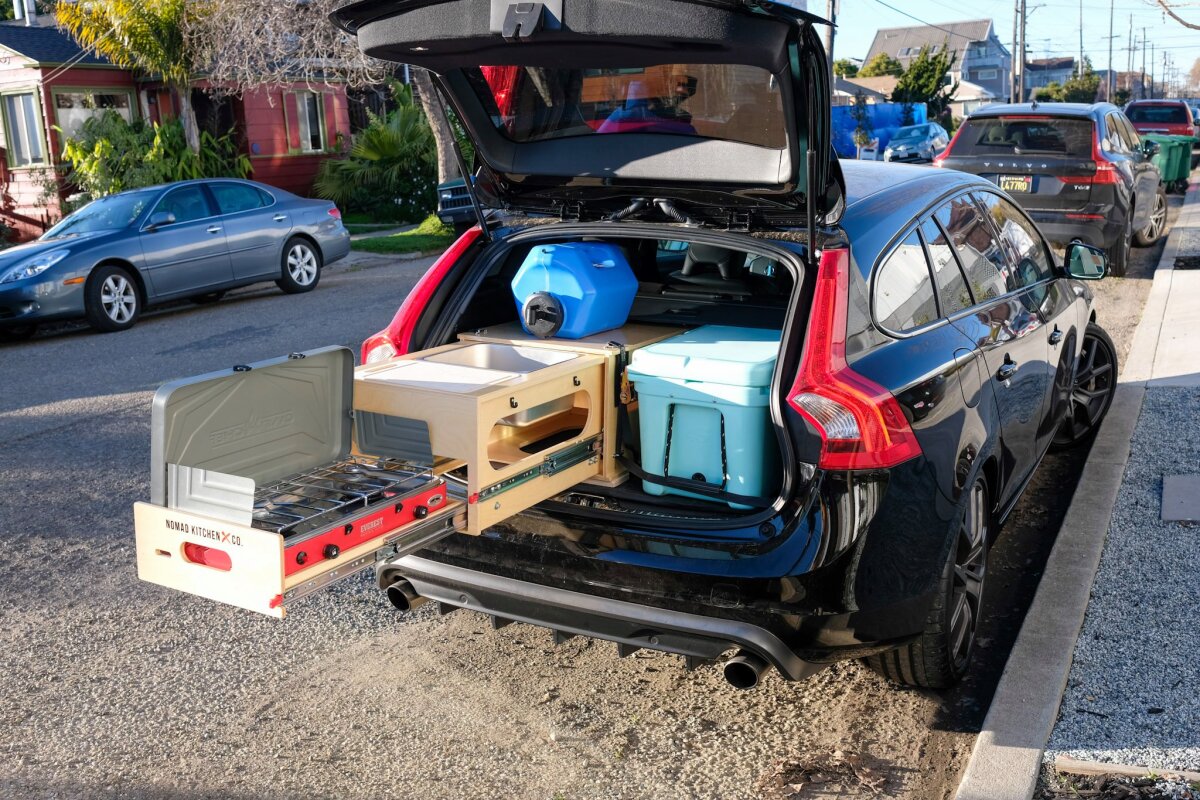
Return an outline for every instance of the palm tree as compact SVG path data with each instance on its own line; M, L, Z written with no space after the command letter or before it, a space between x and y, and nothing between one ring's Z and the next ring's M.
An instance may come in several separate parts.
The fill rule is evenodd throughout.
M90 0L86 2L58 2L54 8L58 24L67 29L81 45L105 57L120 67L158 76L178 99L181 119L188 147L197 154L200 149L200 134L191 98L190 78L193 72L192 54L186 35L190 14L195 14L196 4L188 0Z

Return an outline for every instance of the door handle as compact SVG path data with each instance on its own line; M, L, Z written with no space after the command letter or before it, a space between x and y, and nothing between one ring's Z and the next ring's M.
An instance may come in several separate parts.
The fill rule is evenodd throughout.
M1057 346L1062 340L1065 334L1056 326L1049 336L1049 343L1054 346Z
M1006 355L1005 360L999 369L996 374L997 379L1001 381L1007 381L1016 374L1018 367L1017 363L1012 361L1010 357Z
M286 221L288 215L284 214L277 214L273 216L273 221L279 222Z
M213 234L219 233L222 230L220 226L212 225L206 229L208 233Z

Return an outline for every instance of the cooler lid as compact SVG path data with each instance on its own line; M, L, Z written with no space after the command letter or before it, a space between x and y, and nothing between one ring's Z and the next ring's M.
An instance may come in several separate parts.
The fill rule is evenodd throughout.
M739 386L769 386L780 346L781 332L772 330L716 325L701 327L633 352L629 369L630 380L637 382L638 377L661 378Z
M332 462L348 455L351 445L353 374L353 354L347 347L331 346L165 383L155 394L152 406L152 501L165 505L167 464L173 464L251 478L260 485Z

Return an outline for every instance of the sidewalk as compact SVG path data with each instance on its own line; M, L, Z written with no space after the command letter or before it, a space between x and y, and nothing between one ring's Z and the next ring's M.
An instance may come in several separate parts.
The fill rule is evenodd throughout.
M1122 382L1145 386L1144 399L1132 440L1130 457L1123 477L1059 713L1044 756L1048 763L1059 757L1155 769L1200 771L1200 527L1160 519L1167 476L1200 474L1200 269L1174 269L1174 265L1200 267L1200 185L1193 184L1157 272Z
M1200 263L1200 185L1193 185L1165 246L1110 411L1089 452L1071 504L994 697L956 796L957 800L1027 800L1035 793L1040 765L1067 756L1086 762L1177 770L1200 768L1200 529L1160 520L1163 476L1200 474L1200 269L1174 269Z

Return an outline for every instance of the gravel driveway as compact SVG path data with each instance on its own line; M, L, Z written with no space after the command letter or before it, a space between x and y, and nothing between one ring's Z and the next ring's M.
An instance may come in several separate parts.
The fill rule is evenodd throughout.
M327 271L317 292L286 297L270 286L237 292L212 308L183 307L148 315L130 332L102 336L72 327L0 350L0 654L0 796L25 798L494 797L531 798L776 797L807 771L823 768L832 779L816 795L951 797L1077 477L1080 457L1047 459L993 552L988 602L976 673L965 685L944 695L897 689L855 663L838 665L803 683L789 684L772 675L754 692L735 692L709 667L688 674L678 658L647 652L617 660L614 646L577 638L555 648L549 632L516 624L493 632L484 618L464 611L440 618L428 607L406 617L398 616L365 575L302 603L281 623L142 583L135 576L131 504L148 496L149 404L154 389L165 380L336 342L353 347L384 325L427 262L374 262ZM1099 285L1102 296L1135 284L1133 278ZM1132 273L1157 256L1139 250Z

